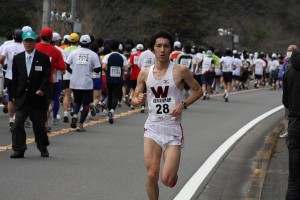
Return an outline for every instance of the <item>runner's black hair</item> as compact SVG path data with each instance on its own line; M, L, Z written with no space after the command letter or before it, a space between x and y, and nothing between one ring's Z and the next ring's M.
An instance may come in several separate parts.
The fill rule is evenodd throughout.
M155 33L155 34L151 36L149 43L150 44L150 48L153 52L154 48L154 46L157 38L164 38L169 40L170 41L171 49L172 50L173 50L174 40L173 36L167 31L165 30L161 30Z

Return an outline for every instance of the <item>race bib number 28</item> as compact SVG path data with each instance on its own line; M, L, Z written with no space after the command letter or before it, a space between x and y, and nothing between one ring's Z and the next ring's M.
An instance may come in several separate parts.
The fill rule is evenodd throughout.
M153 99L152 103L155 107L155 114L160 116L164 116L169 115L171 111L175 106L175 101L171 98L163 98L159 99Z

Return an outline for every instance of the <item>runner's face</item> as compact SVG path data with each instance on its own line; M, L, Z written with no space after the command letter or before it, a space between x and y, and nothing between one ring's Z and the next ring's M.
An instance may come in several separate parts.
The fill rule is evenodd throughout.
M171 45L169 39L163 38L157 38L154 45L154 53L157 59L161 61L165 61L170 59L169 58L171 51Z

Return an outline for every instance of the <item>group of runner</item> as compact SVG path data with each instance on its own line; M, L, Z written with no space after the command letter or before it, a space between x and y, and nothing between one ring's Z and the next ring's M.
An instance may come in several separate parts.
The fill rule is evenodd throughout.
M240 52L236 50L225 49L224 51L215 51L215 47L210 47L206 50L203 46L198 48L189 44L182 45L178 40L174 44L174 50L169 58L176 63L183 65L189 68L194 75L194 77L202 87L204 93L203 100L210 99L210 94L215 93L219 93L224 89L224 93L223 97L226 103L228 100L229 94L232 90L235 91L249 88L249 80L254 79L255 81L254 87L258 88L262 86L270 86L270 89L282 88L282 80L283 72L282 67L285 59L285 55L273 53L269 55L263 52L259 53L250 53L246 51ZM189 88L185 85L186 95L188 95Z
M57 124L60 120L59 109L62 104L63 114L62 122L71 124L70 126L78 131L85 131L82 125L86 118L91 118L98 113L109 118L109 123L114 124L114 113L117 107L124 103L132 109L136 109L131 103L140 70L155 64L155 57L153 53L143 41L136 44L131 40L120 42L116 40L105 40L89 35L80 36L76 33L62 36L49 28L43 28L40 33L40 41L37 49L51 56L52 69L51 88L49 98L49 120L46 124L47 131L51 132L51 124ZM273 53L269 55L263 52L251 54L245 51L241 52L234 50L215 51L214 47L206 48L193 46L187 43L183 45L179 41L175 41L173 51L169 57L172 62L186 66L192 73L204 92L203 100L210 99L210 94L224 92L223 99L228 103L230 92L248 88L249 79L255 79L255 87L258 88L264 85L269 86L273 89L281 87L282 73L281 69L285 56ZM22 43L22 32L33 29L25 25L22 29L17 29L7 36L7 40L0 47L0 61L3 73L1 87L2 95L9 97L12 74L11 72L13 55L25 50ZM8 113L10 130L14 124L13 102L11 98L2 98ZM87 65L86 69L91 68L100 68L92 73L92 83L85 79L83 75L90 76L84 70L76 65ZM185 84L184 89L186 98L190 95L189 87ZM87 95L80 90L92 90L92 94ZM145 105L141 105L141 112L145 112ZM79 121L77 116L80 110L81 115ZM79 103L73 103L76 98ZM71 54L76 50L76 55ZM93 62L87 60L92 58ZM55 47L54 51L50 46Z

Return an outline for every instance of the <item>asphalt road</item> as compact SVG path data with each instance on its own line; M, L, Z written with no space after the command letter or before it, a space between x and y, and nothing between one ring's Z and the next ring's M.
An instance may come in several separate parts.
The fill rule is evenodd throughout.
M79 133L69 130L69 124L52 125L54 133L50 136L49 158L42 158L34 143L30 143L23 159L13 160L8 157L13 152L9 148L11 141L11 135L8 131L8 119L6 115L0 112L0 199L47 200L59 199L64 200L80 200L84 199L95 200L140 200L147 199L145 188L146 172L143 161L143 125L147 115L135 111L128 113L129 108L124 105L116 111L122 113L112 126L102 117L97 117L86 127L87 132ZM173 199L185 184L211 154L228 138L240 128L256 117L280 105L282 92L266 90L253 90L229 96L230 103L225 103L221 95L213 97L209 100L200 100L188 108L183 114L183 124L185 139L185 148L183 149L177 185L171 189L164 187L160 182L160 200ZM26 129L28 133L28 138L33 138L32 129Z

